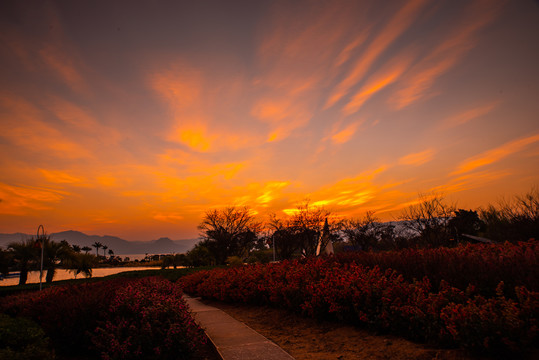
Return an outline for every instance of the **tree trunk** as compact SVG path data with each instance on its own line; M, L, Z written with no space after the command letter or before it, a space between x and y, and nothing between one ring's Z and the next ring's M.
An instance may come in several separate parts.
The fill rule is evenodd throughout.
M47 270L46 277L46 283L52 283L55 274L55 270L57 270L53 267L51 267Z
M20 269L20 276L19 285L23 285L26 284L28 276L28 270L25 265Z

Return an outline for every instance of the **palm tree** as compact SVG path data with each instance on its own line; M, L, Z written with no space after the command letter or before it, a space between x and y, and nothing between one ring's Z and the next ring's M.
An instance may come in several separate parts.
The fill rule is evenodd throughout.
M114 256L114 251L111 249L109 249L108 253L111 258Z
M71 271L75 274L75 279L78 274L82 273L87 278L92 276L92 268L96 265L97 261L97 257L91 254L73 253L71 258L67 264Z
M44 264L47 269L46 278L46 283L51 283L53 280L57 266L61 263L65 263L71 256L72 252L73 252L69 244L65 240L59 243L50 240L50 237L46 237L44 243Z
M32 238L27 240L22 240L18 242L9 243L8 248L12 255L14 260L18 265L20 272L19 285L25 285L27 280L29 268L33 262L37 259L37 251L36 242Z
M76 244L72 245L72 248L74 252L79 253L81 252L81 247L78 245L74 245ZM87 249L91 250L90 248Z
M86 255L91 249L90 247L86 246L82 247L81 250L85 252Z
M106 257L106 251L108 248L108 246L107 245L103 245L102 247L104 252L104 257Z
M98 252L99 248L100 248L104 245L103 244L99 242L95 242L95 243L91 245L96 248L96 256L99 256Z

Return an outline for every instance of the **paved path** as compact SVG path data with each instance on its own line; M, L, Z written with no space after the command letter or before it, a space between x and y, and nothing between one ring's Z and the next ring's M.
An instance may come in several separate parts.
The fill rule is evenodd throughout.
M194 317L196 321L206 332L206 333L217 349L223 360L254 360L258 359L271 360L293 360L295 359L275 344L252 329L245 324L236 320L221 310L204 304L197 299L184 295L184 297L192 311Z

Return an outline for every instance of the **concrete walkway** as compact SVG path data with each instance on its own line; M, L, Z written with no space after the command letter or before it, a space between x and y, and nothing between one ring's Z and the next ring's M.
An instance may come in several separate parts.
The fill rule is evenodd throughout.
M236 320L221 310L204 304L197 299L184 295L184 297L190 308L197 323L203 328L221 356L225 360L254 360L258 359L271 360L293 360L295 359L275 344L252 329L245 324Z

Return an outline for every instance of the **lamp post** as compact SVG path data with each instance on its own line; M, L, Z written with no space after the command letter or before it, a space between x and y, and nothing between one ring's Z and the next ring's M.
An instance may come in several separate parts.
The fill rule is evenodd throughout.
M43 225L39 225L37 232L36 241L38 241L40 240L39 231L41 228L42 232L42 236L40 244L41 246L41 259L40 278L40 292L42 289L42 281L43 267L44 249L45 233Z

